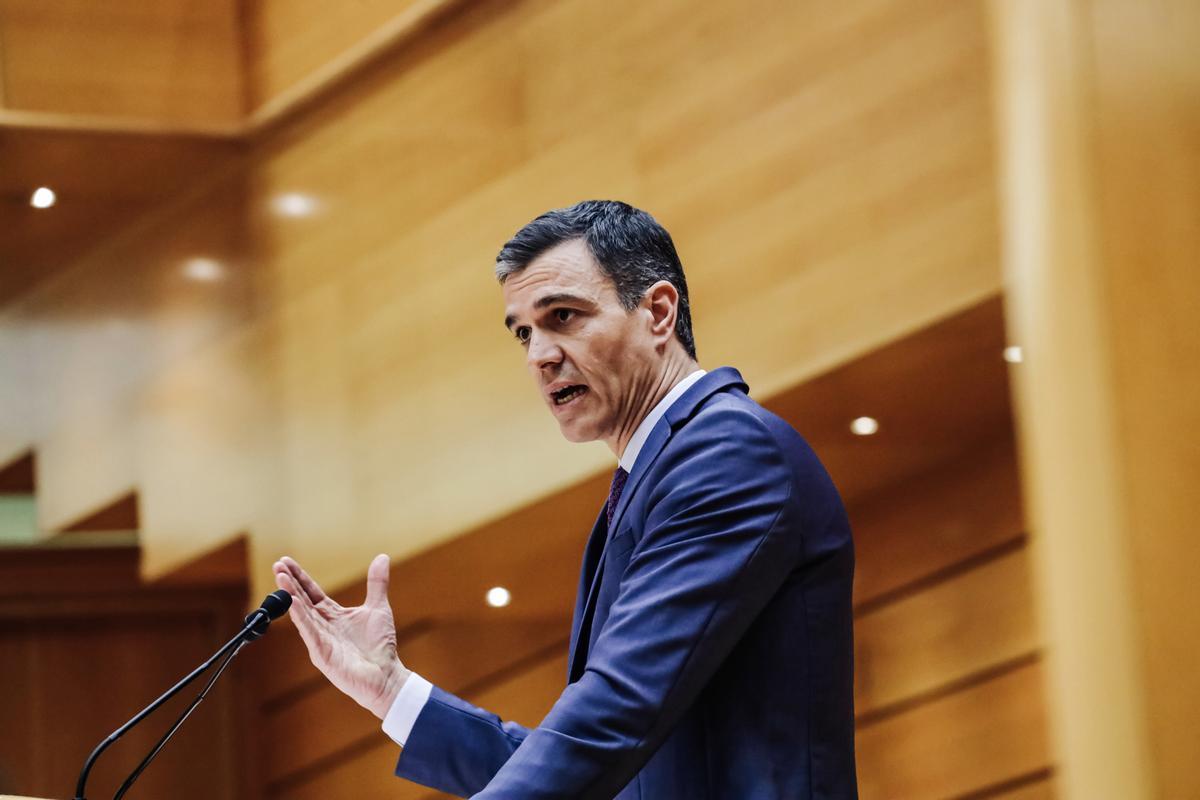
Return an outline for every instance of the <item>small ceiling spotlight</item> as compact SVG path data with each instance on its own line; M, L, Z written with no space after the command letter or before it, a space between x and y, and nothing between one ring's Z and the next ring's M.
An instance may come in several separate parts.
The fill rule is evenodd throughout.
M485 598L488 605L494 608L499 608L507 606L511 601L511 594L509 590L503 587L497 586L488 590Z
M861 416L853 420L850 424L850 429L855 435L862 436L867 436L875 434L879 429L879 423L875 418L867 416Z
M31 195L30 203L34 208L43 209L49 208L55 205L57 198L56 193L51 189L47 187L38 187Z
M1011 364L1015 364L1022 363L1023 359L1023 351L1021 347L1017 345L1012 345L1004 348L1003 355L1004 360Z
M320 204L316 198L310 195L296 192L290 192L278 195L273 199L271 204L274 211L281 216L295 218L301 218L311 216L319 210Z
M224 271L222 265L214 259L205 257L195 257L186 261L183 267L183 273L187 279L198 282L214 282L220 280L223 276Z

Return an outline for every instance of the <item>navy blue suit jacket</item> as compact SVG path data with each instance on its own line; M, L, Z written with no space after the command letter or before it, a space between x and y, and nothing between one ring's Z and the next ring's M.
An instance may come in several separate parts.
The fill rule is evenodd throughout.
M489 799L754 800L843 800L857 797L854 751L852 609L853 544L840 497L814 453L788 424L750 399L739 372L726 366L706 374L680 396L657 423L637 459L614 514L610 537L602 510L586 549L572 630L568 685L538 728L530 730L485 712L436 687L419 715L397 765L396 775L457 795Z

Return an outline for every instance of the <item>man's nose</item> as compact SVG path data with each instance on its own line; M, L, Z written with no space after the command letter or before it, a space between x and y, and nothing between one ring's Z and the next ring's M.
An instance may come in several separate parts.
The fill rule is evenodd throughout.
M541 369L559 363L562 359L562 351L552 336L530 334L530 339L527 351L527 362L531 368Z

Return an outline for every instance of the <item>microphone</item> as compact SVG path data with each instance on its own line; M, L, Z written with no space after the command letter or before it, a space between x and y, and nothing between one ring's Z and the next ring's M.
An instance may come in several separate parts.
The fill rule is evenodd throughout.
M257 610L246 616L245 624L249 630L245 632L245 637L248 641L258 639L265 633L270 622L286 614L292 602L292 596L284 590L278 589L267 596Z
M86 800L85 791L88 776L98 757L110 746L192 682L219 660L223 659L203 689L161 738L114 795L114 800L121 798L191 713L207 695L210 689L242 647L264 635L270 623L286 613L292 602L290 594L280 588L267 596L258 609L246 616L243 628L207 660L102 741L92 752L84 763L79 776L74 800Z

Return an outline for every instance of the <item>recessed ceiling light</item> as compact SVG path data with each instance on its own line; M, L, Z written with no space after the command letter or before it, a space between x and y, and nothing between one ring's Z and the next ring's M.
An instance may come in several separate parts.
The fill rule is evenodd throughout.
M319 202L314 196L296 192L291 192L278 195L272 200L272 209L281 216L299 218L311 216L319 209Z
M1005 361L1012 364L1022 363L1023 359L1023 351L1021 347L1016 345L1004 347L1003 356Z
M38 187L31 195L30 203L34 208L43 209L52 207L55 203L57 198L55 192L51 189L47 187Z
M505 587L496 586L488 590L485 598L488 605L495 608L506 607L511 601L511 593Z
M850 425L851 432L860 436L867 436L875 434L879 429L879 424L877 420L868 416L862 416L853 420Z
M183 267L183 274L190 280L201 282L212 282L220 280L223 276L224 271L221 263L212 258L202 257L195 257L186 261Z

